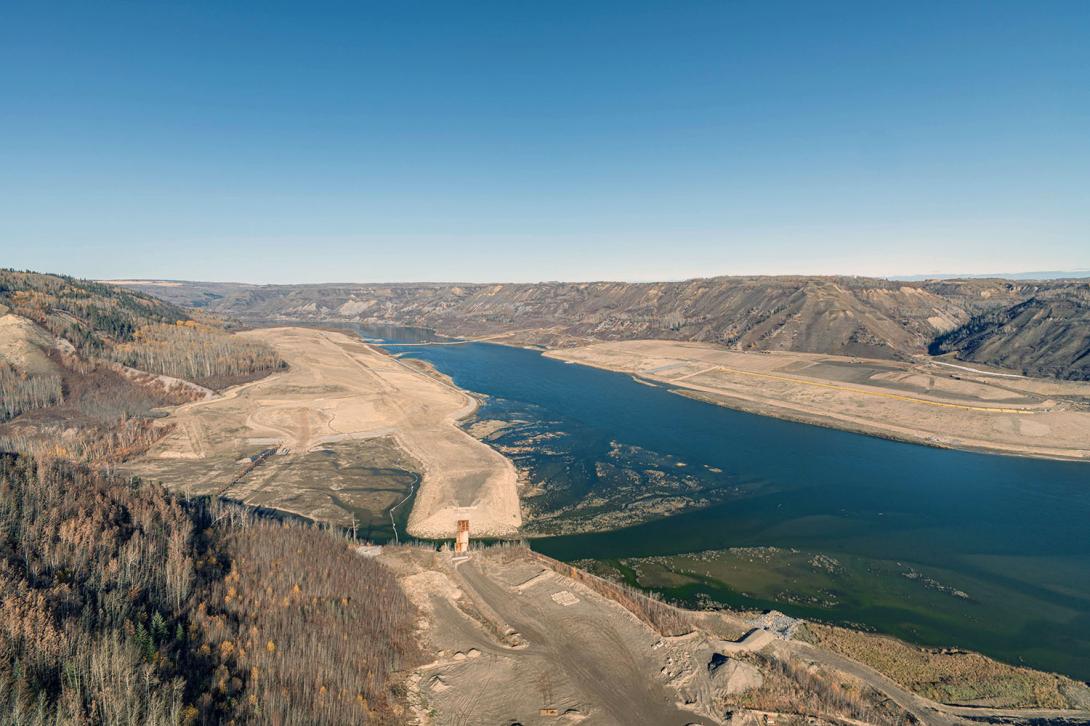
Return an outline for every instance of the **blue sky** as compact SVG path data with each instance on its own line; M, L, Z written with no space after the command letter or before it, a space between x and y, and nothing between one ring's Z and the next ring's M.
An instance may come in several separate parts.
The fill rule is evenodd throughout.
M1089 268L1090 260L1090 2L624 2L366 3L192 2L5 2L0 20L0 264L94 277L149 277L266 282L421 280L506 281L679 278L719 274L834 273L882 275Z

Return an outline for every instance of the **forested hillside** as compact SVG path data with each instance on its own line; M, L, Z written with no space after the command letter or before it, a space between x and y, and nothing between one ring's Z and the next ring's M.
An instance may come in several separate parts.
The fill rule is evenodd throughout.
M3 453L0 458L0 708L5 723L191 724L196 723L397 723L401 706L389 697L389 677L420 659L412 636L416 614L385 567L353 553L352 543L332 532L256 519L242 510L208 501L181 502L160 487L110 478L68 463Z
M215 388L241 382L285 366L274 350L257 342L239 339L218 328L192 320L185 320L174 324L150 324L138 328L129 341L119 343L110 350L110 358L127 366L154 373L179 378Z
M189 318L182 309L153 297L105 284L63 276L1 269L0 274L0 303L5 305L14 313L37 323L53 335L66 340L80 351L98 351L120 342L131 341L136 331L143 325L183 321Z
M150 373L178 377L204 385L228 385L279 367L283 364L271 349L231 337L220 320L207 316L197 317L179 307L154 297L113 285L49 274L0 270L0 303L10 312L36 323L54 336L68 342L77 353L86 358L99 356L133 366Z

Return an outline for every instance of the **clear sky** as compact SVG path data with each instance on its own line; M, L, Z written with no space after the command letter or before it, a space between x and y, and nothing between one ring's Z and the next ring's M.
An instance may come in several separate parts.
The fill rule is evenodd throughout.
M1090 268L1090 2L873 2L435 2L77 2L5 2L0 13L0 265L97 276L280 282L431 280L502 281L678 278L718 274L781 273L915 274Z

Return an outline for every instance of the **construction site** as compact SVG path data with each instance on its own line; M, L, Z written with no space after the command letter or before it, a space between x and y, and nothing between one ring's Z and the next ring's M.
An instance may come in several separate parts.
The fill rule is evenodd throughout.
M173 430L142 457L127 465L128 471L191 494L210 494L346 526L361 518L396 518L411 495L408 533L422 537L453 537L459 520L471 515L477 534L495 536L515 535L521 524L515 469L509 460L456 425L477 408L476 399L444 381L345 334L306 328L255 329L239 335L271 344L290 365L286 371L230 389L225 395L176 407L162 423Z
M805 724L969 724L980 720L1018 722L1044 718L1071 724L1090 718L1090 688L1068 679L1000 664L976 656L980 678L964 682L964 693L979 692L979 704L950 705L919 695L873 667L814 643L805 623L778 613L700 612L680 609L516 545L463 548L469 540L460 531L453 551L416 547L384 547L376 556L396 573L407 594L421 611L421 636L430 646L435 660L415 670L408 681L413 715L421 724L563 724L686 725L795 723L796 713L823 714ZM1045 707L1020 702L1009 707L991 693L1020 678L1028 681ZM958 668L961 656L951 652L936 668Z

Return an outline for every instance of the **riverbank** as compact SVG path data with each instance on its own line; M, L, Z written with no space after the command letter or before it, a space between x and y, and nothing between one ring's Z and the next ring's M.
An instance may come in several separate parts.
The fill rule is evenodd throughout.
M175 408L165 422L175 429L129 468L132 472L193 493L214 493L253 505L270 507L340 524L364 511L385 518L412 489L416 473L421 477L408 520L408 533L421 537L453 537L458 519L469 519L475 535L504 536L515 534L521 524L516 471L508 459L463 431L456 423L476 410L477 401L467 393L346 334L307 328L264 328L238 334L272 345L289 364L288 371L231 390L221 397ZM375 441L388 441L382 459L375 459ZM346 441L370 446L342 446Z
M1090 460L1090 384L994 375L989 371L938 365L936 361L902 362L788 352L736 352L708 344L645 340L602 343L544 353L547 357L616 372L624 372L691 397L746 412L937 447L1065 460Z
M481 404L466 429L512 459L523 473L522 504L526 521L520 533L584 532L588 534L535 540L534 547L565 560L637 558L740 547L774 547L806 551L803 561L791 554L779 577L739 586L737 607L778 608L791 614L883 632L932 647L956 646L1085 678L1087 643L1078 626L1079 601L1087 591L1081 533L1087 512L1083 467L1073 463L976 455L897 443L707 405L669 392L671 387L638 385L631 376L561 362L518 347L491 342L448 346L387 347L397 359L472 393ZM795 579L829 558L837 560L848 572L814 571L803 589ZM702 587L710 599L732 604L733 576L723 585ZM883 565L879 578L852 579L853 573ZM401 333L363 330L358 334L398 341ZM899 598L881 597L892 584Z

